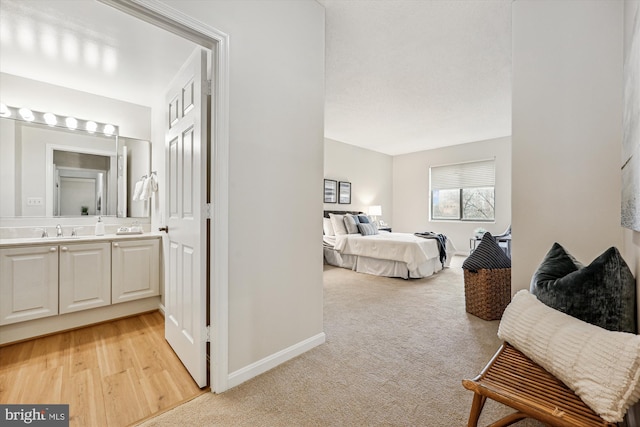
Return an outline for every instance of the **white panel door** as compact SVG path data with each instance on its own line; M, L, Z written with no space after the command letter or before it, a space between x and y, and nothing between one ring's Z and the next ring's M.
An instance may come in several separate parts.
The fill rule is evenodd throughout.
M199 386L203 387L207 385L206 328L207 281L206 272L206 223L205 206L207 199L207 128L206 63L206 51L198 48L180 71L168 90L166 101L168 122L166 136L167 181L165 203L165 216L168 229L168 247L165 286L165 337Z

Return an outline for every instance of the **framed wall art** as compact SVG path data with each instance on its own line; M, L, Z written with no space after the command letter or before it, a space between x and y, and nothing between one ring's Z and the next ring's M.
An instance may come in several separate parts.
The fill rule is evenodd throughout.
M342 204L350 204L351 202L351 184L350 182L346 182L340 181L339 184L339 203Z
M337 193L338 195L337 186L337 181L334 180L324 179L324 203L337 203Z

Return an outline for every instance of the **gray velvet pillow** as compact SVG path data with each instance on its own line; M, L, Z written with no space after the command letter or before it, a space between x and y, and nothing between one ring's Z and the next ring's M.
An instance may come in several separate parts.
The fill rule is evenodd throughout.
M583 266L558 243L554 243L533 276L530 290L540 301L553 308L584 321L609 330L637 333L637 323L636 284L632 273L617 249L612 246L587 266Z

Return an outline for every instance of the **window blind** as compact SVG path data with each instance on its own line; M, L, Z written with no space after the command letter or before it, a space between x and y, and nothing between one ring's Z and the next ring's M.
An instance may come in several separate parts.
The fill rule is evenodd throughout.
M495 187L495 159L439 166L430 167L430 176L431 190L461 189L468 188L491 187Z

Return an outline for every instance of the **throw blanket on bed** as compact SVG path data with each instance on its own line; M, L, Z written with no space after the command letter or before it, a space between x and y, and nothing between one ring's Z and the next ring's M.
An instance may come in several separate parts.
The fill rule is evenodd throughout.
M433 239L437 240L438 245L440 261L444 268L447 257L446 249L447 237L442 234L438 234L431 232L418 232L413 234L417 235L416 236L429 239Z
M354 255L380 259L405 262L409 270L414 270L420 265L424 263L428 260L439 256L438 248L434 241L420 238L409 233L380 233L380 234L364 236L357 234L340 235L336 236L335 250L342 254Z

